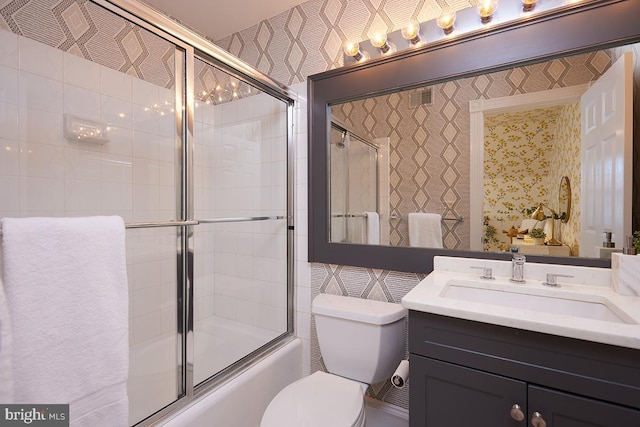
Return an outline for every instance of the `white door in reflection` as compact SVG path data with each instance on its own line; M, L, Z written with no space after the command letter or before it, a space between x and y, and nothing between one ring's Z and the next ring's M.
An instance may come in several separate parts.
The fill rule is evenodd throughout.
M628 51L611 66L585 93L581 99L582 123L581 225L580 230L580 256L597 257L596 247L600 246L606 230L613 232L613 240L620 248L624 243L624 238L632 234L632 176L633 160L632 156L633 134L633 53Z

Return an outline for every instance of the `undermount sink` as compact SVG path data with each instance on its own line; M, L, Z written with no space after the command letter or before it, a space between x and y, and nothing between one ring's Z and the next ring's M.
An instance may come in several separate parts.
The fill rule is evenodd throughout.
M522 287L506 285L497 285L487 282L478 282L453 279L448 281L440 294L441 297L470 302L523 310L545 314L556 314L615 323L630 324L637 324L629 316L619 310L604 297L593 295L587 296L583 294L553 289L523 289ZM548 294L553 291L553 295Z

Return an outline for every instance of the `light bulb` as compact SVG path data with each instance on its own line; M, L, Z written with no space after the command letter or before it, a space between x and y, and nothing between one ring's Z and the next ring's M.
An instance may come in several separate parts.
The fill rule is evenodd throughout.
M420 32L420 24L415 20L411 20L406 26L401 29L401 34L403 38L409 41L412 45L416 45L421 41Z
M357 61L360 61L363 57L363 55L359 48L359 43L350 42L346 42L343 48L344 52L347 56L352 57Z
M522 0L523 6L523 11L525 12L529 12L533 10L536 6L537 2L537 0Z
M253 89L251 85L247 83L241 83L238 92L241 97L245 97L250 95L253 93Z
M450 34L453 31L456 17L455 11L451 11L445 10L439 16L436 20L437 25L443 30L446 35Z
M375 33L371 38L371 44L376 47L380 48L387 43L387 34L385 33Z
M497 9L499 4L498 0L478 0L477 5L477 10L483 24L489 23L492 19L493 15Z
M387 41L387 34L385 33L375 33L371 38L371 44L375 47L379 48L383 54L388 52L390 51L391 47Z

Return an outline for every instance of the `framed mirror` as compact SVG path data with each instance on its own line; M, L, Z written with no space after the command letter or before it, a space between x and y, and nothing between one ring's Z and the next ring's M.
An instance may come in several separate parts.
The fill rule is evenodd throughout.
M497 87L513 85L514 80L524 81L527 75L533 79L538 75L556 80L550 84L552 90L560 77L578 80L583 85L592 80L583 76L596 63L603 66L596 51L640 41L640 30L631 17L640 14L640 5L631 1L598 1L576 7L567 7L553 13L463 37L443 41L419 48L309 77L309 261L362 266L400 271L431 272L433 255L444 255L507 259L509 254L483 251L472 247L471 240L479 244L480 239L471 239L472 223L482 223L482 203L473 203L473 198L486 191L472 191L472 184L477 183L472 171L459 167L475 168L469 139L434 146L436 152L415 150L403 152L396 143L399 139L435 141L448 138L451 134L471 132L470 114L460 115L461 102L454 97L471 81L473 89L485 104ZM385 186L379 185L385 174L380 167L377 194L381 237L380 244L364 244L365 239L349 243L347 227L351 221L351 233L363 237L363 223L358 224L355 215L367 213L349 209L347 199L337 212L328 184L334 181L330 165L334 145L331 140L341 141L346 135L360 138L383 150L389 143L388 194L384 194ZM421 103L425 90L442 86L438 93L442 107L444 127L426 130L408 128L394 135L393 131L369 134L356 125L373 121L392 130L394 122L406 117L397 106L402 102L401 92L409 93ZM443 248L425 248L393 243L409 241L406 219L413 212L439 214L443 220ZM608 260L558 256L540 256L532 259L544 262L608 267ZM393 162L394 155L408 158L416 164L429 164L424 170L408 174L411 178L398 184L396 177L403 172ZM559 211L557 179L548 191L540 191L531 204L544 203ZM431 176L443 177L450 182L462 181L467 185L449 187L434 196L437 185L430 180ZM572 74L567 65L581 54L592 60ZM389 114L381 120L372 113L371 103L388 105ZM359 102L370 111L359 118L350 117ZM331 138L332 121L340 121L344 131ZM419 110L413 110L414 121L425 122L430 118ZM415 201L409 208L397 208L399 198ZM511 219L509 225L516 229L525 213L517 212L521 220ZM433 157L439 157L441 167L428 163ZM389 198L388 211L385 216L384 196ZM496 233L509 230L501 225ZM332 234L332 230L341 230L342 235ZM474 205L479 215L471 214ZM386 224L389 234L384 236ZM408 195L399 191L408 189Z
M571 216L571 207L572 201L571 194L571 186L569 178L566 176L562 176L560 183L558 201L559 211L561 216L560 218L561 222L565 224L568 223Z

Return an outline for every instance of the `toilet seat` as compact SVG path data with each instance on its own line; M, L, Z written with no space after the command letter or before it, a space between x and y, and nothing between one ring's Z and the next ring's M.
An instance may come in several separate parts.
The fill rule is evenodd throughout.
M318 371L313 374L297 381L287 386L271 401L262 418L261 427L325 427L329 426L352 427L360 427L364 425L364 394L360 383L323 372Z

